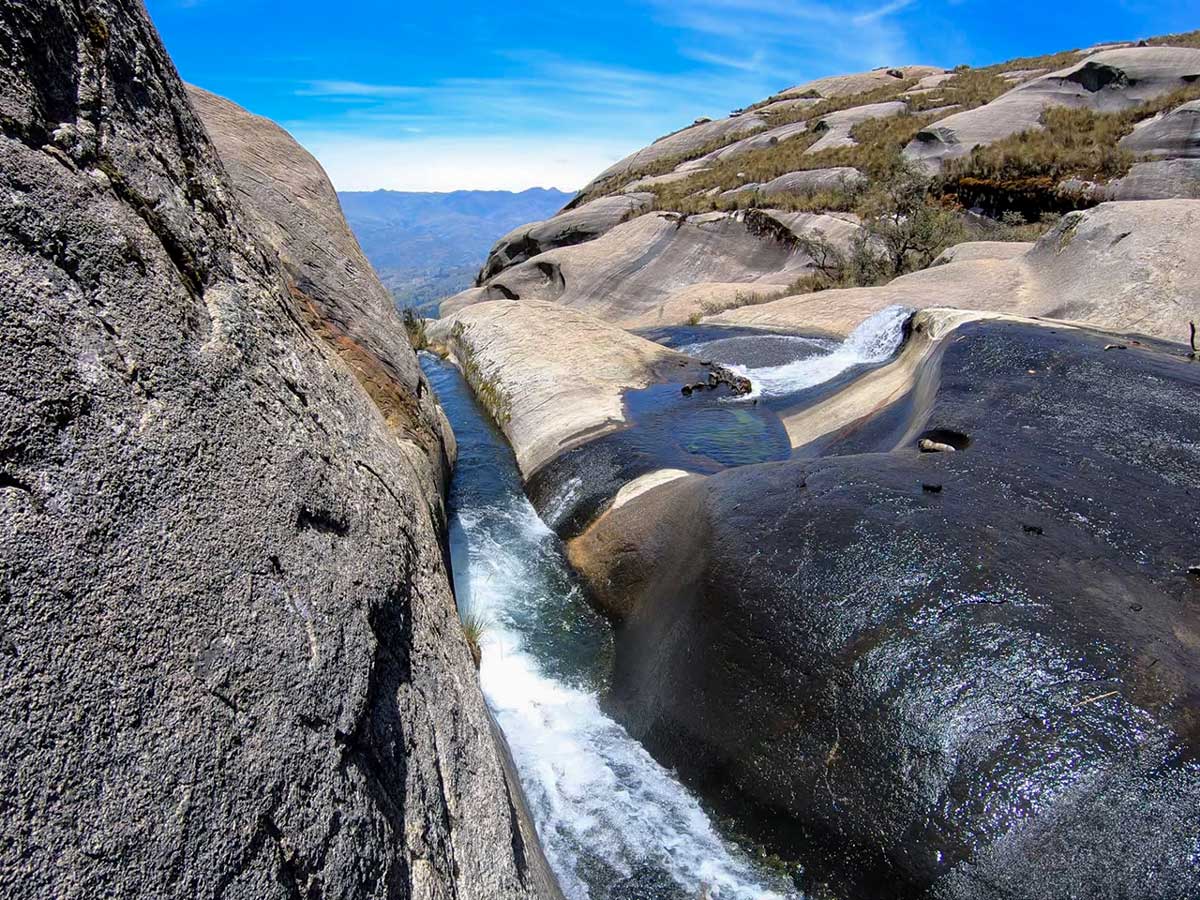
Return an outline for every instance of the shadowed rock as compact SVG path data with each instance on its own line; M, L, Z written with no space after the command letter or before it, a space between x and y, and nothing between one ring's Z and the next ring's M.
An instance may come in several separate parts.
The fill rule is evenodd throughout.
M349 334L361 315L385 315L365 298L342 295L370 282L333 280L319 249L267 244L269 205L247 213L139 2L30 1L0 6L0 432L0 675L6 691L0 714L1 892L7 896L496 898L536 896L535 847L522 837L450 593L439 532L426 499L436 489L414 462L439 442L432 422L418 415L398 434L321 323L341 322ZM372 352L402 402L416 405L413 355L402 343ZM313 322L293 290L305 274L325 318ZM334 215L316 194L313 216ZM311 237L339 241L314 226Z
M1019 322L991 321L920 331L940 320L931 313L916 323L907 391L879 408L865 395L857 417L819 440L819 457L670 480L635 494L570 544L570 555L604 609L619 623L610 710L665 763L674 766L761 841L804 866L812 887L825 882L838 896L977 898L1186 898L1200 891L1194 812L1200 793L1196 610L1200 586L1188 568L1200 515L1189 494L1200 475L1199 371L1175 345L1105 352L1110 336ZM955 448L955 452L920 453L922 439Z
M1200 99L1182 105L1171 111L1141 123L1118 143L1121 148L1137 154L1171 158L1200 158Z

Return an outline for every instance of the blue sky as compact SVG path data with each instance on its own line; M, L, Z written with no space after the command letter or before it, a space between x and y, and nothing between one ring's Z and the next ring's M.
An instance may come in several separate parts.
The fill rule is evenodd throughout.
M1200 27L1200 0L1004 0L826 0L645 0L418 3L369 0L147 0L147 6L183 77L281 123L321 159L339 189L449 190L463 188L579 187L608 164L700 115L717 117L785 87L820 76L909 63L982 65L1003 59Z

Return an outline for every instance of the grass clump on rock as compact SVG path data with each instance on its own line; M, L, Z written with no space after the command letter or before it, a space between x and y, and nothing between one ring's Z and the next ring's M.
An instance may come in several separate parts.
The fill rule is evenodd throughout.
M476 668L480 668L482 657L482 644L491 625L487 618L480 613L473 611L469 611L460 615L460 620L462 631Z

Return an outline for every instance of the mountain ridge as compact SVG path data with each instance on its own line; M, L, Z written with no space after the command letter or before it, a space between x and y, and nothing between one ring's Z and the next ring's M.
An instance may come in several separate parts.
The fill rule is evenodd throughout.
M535 187L520 191L459 190L444 192L417 192L382 189L374 191L347 191L338 193L342 208L364 251L398 306L425 311L441 299L469 287L484 263L495 235L554 214L574 196L556 189Z

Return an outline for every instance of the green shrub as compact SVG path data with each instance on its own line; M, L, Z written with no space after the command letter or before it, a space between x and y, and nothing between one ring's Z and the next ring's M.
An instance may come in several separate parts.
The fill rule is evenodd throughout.
M478 670L482 659L482 645L491 626L490 622L486 617L475 611L469 611L460 615L461 628L476 667Z
M429 348L429 343L425 320L421 317L411 308L406 307L402 312L403 323L410 343L415 350L424 350Z

